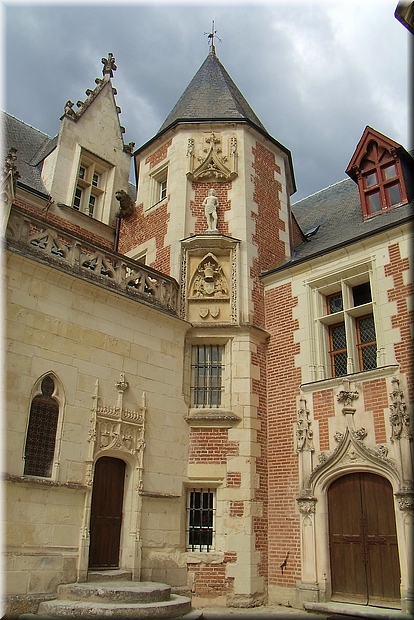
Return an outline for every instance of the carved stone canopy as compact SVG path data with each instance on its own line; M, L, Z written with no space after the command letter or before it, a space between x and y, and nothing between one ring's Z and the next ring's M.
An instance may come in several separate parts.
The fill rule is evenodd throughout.
M212 132L205 140L207 145L203 150L203 155L198 157L199 165L194 169L194 139L190 138L188 144L187 153L190 163L190 169L187 173L187 177L192 181L227 181L232 180L237 177L237 141L235 137L231 138L230 145L230 157L222 155L221 138Z

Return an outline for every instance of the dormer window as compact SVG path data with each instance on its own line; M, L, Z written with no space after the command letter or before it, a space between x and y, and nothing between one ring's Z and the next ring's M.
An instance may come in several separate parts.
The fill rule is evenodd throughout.
M408 202L403 173L402 162L402 157L408 155L400 145L371 128L367 127L346 171L353 180L358 183L360 194L363 217L366 219Z
M90 217L96 219L101 220L103 216L104 202L108 177L111 168L103 161L86 152L82 152L80 164L78 170L77 180L72 204L73 209Z

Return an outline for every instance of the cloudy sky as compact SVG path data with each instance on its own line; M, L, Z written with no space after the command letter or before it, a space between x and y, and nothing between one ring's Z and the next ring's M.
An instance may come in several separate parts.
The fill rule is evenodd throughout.
M118 68L113 79L121 112L120 120L126 129L125 142L135 141L137 149L155 134L208 54L208 33L215 21L217 55L270 134L292 152L298 191L292 198L293 202L345 178L345 170L366 125L370 125L410 149L409 104L409 60L410 34L393 16L398 0L331 0L315 2L277 1L264 3L236 1L201 3L197 2L105 3L91 0L87 3L6 2L2 5L3 51L2 109L51 136L57 134L65 102L86 99L85 90L95 86L94 78L102 76L101 58L112 52Z

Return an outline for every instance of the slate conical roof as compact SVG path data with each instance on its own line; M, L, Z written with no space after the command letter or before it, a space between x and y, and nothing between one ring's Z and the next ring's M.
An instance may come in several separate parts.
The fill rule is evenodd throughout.
M265 128L233 81L228 73L217 57L213 48L196 74L161 127L158 133L179 122L214 121L222 120L227 121L246 121L251 123L267 133Z

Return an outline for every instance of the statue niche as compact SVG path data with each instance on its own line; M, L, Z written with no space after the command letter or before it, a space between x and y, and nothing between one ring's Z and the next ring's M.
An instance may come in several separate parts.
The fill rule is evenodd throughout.
M196 300L196 299L203 300L211 299L218 300L229 300L229 290L227 278L221 266L213 254L209 252L201 261L195 271L190 283L189 292L189 299Z

